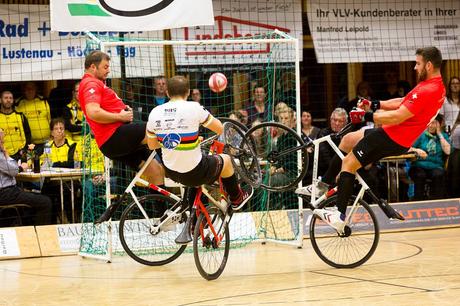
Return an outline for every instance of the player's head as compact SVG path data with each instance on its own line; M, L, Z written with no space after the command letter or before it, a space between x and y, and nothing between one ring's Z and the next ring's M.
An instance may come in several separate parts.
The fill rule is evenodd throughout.
M110 59L109 55L99 50L95 50L88 54L85 59L85 71L91 74L98 79L102 81L106 80L110 71Z
M3 91L0 95L0 100L1 108L4 110L9 110L11 109L14 102L14 100L12 92L8 91Z
M417 79L419 82L427 79L431 77L435 73L439 73L442 63L442 56L440 50L435 47L427 47L423 48L416 49L416 63L414 68L417 73Z
M190 87L188 79L183 76L175 76L167 80L167 92L169 97L172 98L180 98L186 100L190 92Z

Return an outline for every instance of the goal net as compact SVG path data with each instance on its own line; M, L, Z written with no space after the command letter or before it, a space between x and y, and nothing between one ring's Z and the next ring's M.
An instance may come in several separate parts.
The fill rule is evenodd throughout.
M97 48L111 55L111 73L107 82L134 111L134 121L147 121L150 110L156 105L168 102L164 95L165 78L175 75L183 75L189 78L192 91L190 99L200 98L199 102L216 117L229 117L239 121L248 128L264 121L278 121L281 113L286 112L289 108L293 110L292 128L299 130L300 125L299 112L299 49L297 40L280 31L276 31L256 36L229 39L181 40L147 40L99 37L90 34L86 52ZM110 221L100 225L93 224L111 202L124 192L136 173L118 162L107 160L103 163L91 135L86 134L83 153L86 168L91 169L84 178L83 222L80 255L110 259L112 255L124 253L118 237L118 221L123 210L133 199L127 198ZM256 189L253 197L240 212L234 214L230 224L230 235L233 247L243 246L255 240L272 241L300 246L302 238L301 203L292 191L279 193ZM210 90L208 83L209 77L213 72L222 72L226 77L229 85L223 92L215 93ZM145 250L150 248L148 231L133 227L133 237L137 237ZM133 191L139 198L151 191L137 185ZM253 113L257 101L263 101L265 111ZM168 181L166 188L179 194L180 189ZM272 148L276 146L276 138L270 138L266 145ZM156 251L152 245L152 252L168 252L162 249ZM300 161L300 156L296 156L294 162ZM270 173L270 168L261 170Z

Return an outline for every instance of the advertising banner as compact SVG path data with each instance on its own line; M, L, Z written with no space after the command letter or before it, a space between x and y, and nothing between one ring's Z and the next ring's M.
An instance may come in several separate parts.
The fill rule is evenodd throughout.
M67 32L51 32L49 14L49 5L0 5L0 81L58 80L63 79L78 79L82 77L84 69L84 57L92 50L87 46L88 39L83 31ZM153 50L134 46L124 49L126 65L130 67L127 71L127 77L148 77L163 74L163 48L158 47ZM163 39L162 31L151 31L149 32L123 32L126 38ZM112 66L119 66L119 61L121 49L115 47L107 51L111 56ZM137 63L131 64L141 57L145 61L149 61L151 56L156 65L141 65ZM119 32L97 32L96 35L118 38ZM110 77L119 77L119 69L114 69Z
M307 0L307 15L318 63L376 62L401 61L413 61L416 48L428 46L436 46L441 50L444 59L460 59L460 1L456 0L433 1L425 0L391 1L393 0L365 1L348 0L344 1L330 0Z
M51 27L53 31L149 31L201 25L212 24L214 19L212 7L212 0L138 0L134 1L116 0L51 0Z
M214 2L214 12L215 20L213 25L197 27L188 27L172 30L172 36L174 40L196 40L219 39L248 38L271 32L277 29L299 40L300 50L302 50L302 12L301 1L295 0L278 1L274 0L260 1L237 1L223 0ZM197 65L210 65L256 63L266 63L274 47L266 43L261 43L257 45L250 44L216 45L197 45L182 47L174 47L176 64L180 66ZM284 50L277 49L276 62L293 62L295 58L294 45L284 46ZM302 59L302 52L300 52L300 59Z

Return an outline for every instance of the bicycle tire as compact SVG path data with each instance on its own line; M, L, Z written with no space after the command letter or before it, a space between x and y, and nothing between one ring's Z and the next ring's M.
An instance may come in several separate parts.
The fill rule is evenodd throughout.
M223 131L225 147L224 153L230 156L234 170L243 181L255 188L259 187L262 181L260 164L259 163L254 148L254 144L249 136L247 138L245 132L235 124L229 121L224 123L224 133Z
M150 233L149 223L145 223L145 219L136 203L132 202L123 212L119 224L119 237L123 248L130 257L139 263L150 266L159 266L167 264L175 260L182 254L187 245L179 245L175 243L175 239L181 231L184 224L185 220L181 220L175 226L175 230L164 231L160 229L159 233L154 235ZM151 194L139 198L138 200L148 215L150 219L159 217L164 214L161 210L160 205L166 206L170 206L176 203L175 199L159 194ZM184 219L185 215L180 217Z
M304 147L304 142L300 136L292 129L280 123L274 122L265 122L251 127L245 135L256 142L255 149L258 160L265 163L262 168L261 187L267 190L279 192L288 191L297 187L299 182L303 179L308 169L308 153ZM299 171L297 153L300 149L302 153L300 169ZM283 168L283 173L272 173L272 169L280 169ZM275 143L273 135L275 131L279 136ZM283 148L280 152L279 147Z
M208 213L218 236L223 235L221 242L218 244L214 244L215 240L214 236L208 225L205 215L201 213L198 218L194 228L193 243L193 252L196 266L201 276L207 280L213 280L218 278L224 270L228 259L230 247L230 234L228 225L225 221L225 215L218 209L214 207L209 207Z
M372 257L377 247L379 240L379 228L376 216L369 204L360 198L356 211L354 212L349 225L347 225L346 232L349 231L347 237L342 237L331 227L322 221L319 217L312 215L309 228L310 239L313 247L316 253L324 262L333 267L338 268L354 268L363 264ZM337 194L320 203L319 208L334 206L337 200ZM354 201L356 197L354 195L350 201Z

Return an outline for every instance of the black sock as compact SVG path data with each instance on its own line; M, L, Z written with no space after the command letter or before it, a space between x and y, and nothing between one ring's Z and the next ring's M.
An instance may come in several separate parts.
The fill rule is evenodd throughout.
M221 178L224 187L226 192L227 192L231 201L233 201L238 200L238 199L240 195L240 189L235 173L231 176L226 178Z
M336 153L330 162L329 166L326 172L322 178L321 181L329 185L335 185L336 178L339 173L340 173L342 164L342 160ZM341 151L346 157L347 153L341 150Z
M355 176L356 175L349 172L344 171L340 173L338 181L337 205L339 211L343 214L345 215L348 202L352 195L354 187Z

